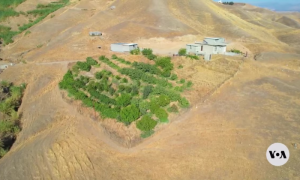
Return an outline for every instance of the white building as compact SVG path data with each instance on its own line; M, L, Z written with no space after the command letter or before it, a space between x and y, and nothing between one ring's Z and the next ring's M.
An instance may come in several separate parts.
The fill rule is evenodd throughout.
M227 45L224 38L212 37L214 38L208 37L203 40L203 42L196 42L193 44L187 44L186 46L187 54L193 54L200 55L204 55L204 56L206 60L210 60L212 54L225 54Z
M111 44L111 51L118 52L130 52L130 51L138 48L138 44L134 43L113 43L115 44Z

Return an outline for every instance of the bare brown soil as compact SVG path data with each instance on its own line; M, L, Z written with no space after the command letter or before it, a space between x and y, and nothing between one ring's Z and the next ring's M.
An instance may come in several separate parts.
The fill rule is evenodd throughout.
M299 36L299 29L275 21L284 16L299 21L299 14L280 14L245 4L231 7L203 0L179 1L181 0L109 1L100 0L96 1L74 1L68 6L56 12L53 18L48 17L40 23L29 29L32 34L16 36L14 43L2 48L0 58L17 62L24 60L28 63L19 63L0 74L0 78L17 83L28 83L20 111L22 115L22 130L11 150L0 161L0 179L224 179L299 179L300 102ZM171 118L171 123L160 125L152 137L143 140L134 138L141 132L110 120L95 120L92 110L84 108L75 102L70 103L62 95L57 85L72 63L77 60L83 60L89 56L96 57L103 55L112 56L109 45L113 42L139 42L140 46L153 48L156 53L164 55L172 54L187 43L201 40L207 36L224 36L230 44L229 47L249 52L249 58L214 56L212 62L196 61L176 57L172 59L176 67L183 64L183 69L176 69L177 76L193 81L194 88L184 94L191 102L191 108ZM281 167L272 167L264 157L268 146L276 142L284 143L289 148L291 156L287 164ZM122 55L126 60L147 62L145 57ZM96 30L103 31L103 37L89 37L87 32ZM116 5L115 11L108 8L112 5ZM28 0L32 4L38 1Z

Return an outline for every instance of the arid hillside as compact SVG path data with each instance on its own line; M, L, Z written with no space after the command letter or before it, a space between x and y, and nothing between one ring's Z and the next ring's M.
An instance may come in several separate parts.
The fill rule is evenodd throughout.
M6 80L18 84L27 83L21 106L18 111L21 116L21 130L12 148L0 161L0 180L33 179L138 179L299 179L300 154L300 50L300 17L299 13L290 13L282 14L245 4L238 4L227 6L208 0L114 0L110 1L100 0L73 0L66 6L53 13L29 29L30 34L21 33L14 38L14 43L1 47L0 58L17 63L0 74L0 80ZM155 54L166 55L177 53L179 48L184 48L185 44L199 41L208 36L224 37L229 44L228 49L234 48L249 54L247 58L240 56L234 57L217 55L209 62L181 57L171 57L176 68L174 70L178 77L193 81L194 87L183 95L191 102L191 107L182 111L159 129L151 137L144 139L137 145L131 148L119 144L107 129L112 127L123 133L128 127L101 119L94 119L92 110L67 101L58 85L70 66L77 61L84 61L87 56L97 58L103 54L111 58L110 42L138 42L139 46L152 48ZM289 148L290 156L288 163L281 167L274 167L266 160L266 149L275 142L281 142ZM49 3L49 0L27 0L16 8L20 11L32 10L38 3ZM129 61L149 62L145 57L122 54L116 54ZM89 31L103 31L103 37L89 37ZM13 19L8 19L12 23L2 22L6 25L16 26ZM134 131L129 131L126 141L130 141ZM102 65L98 68L109 69L108 65ZM18 21L24 17L20 16Z
M141 46L148 45L146 42L148 38L163 38L163 44L159 41L153 41L149 44L158 50L165 49L164 53L174 52L179 47L184 47L185 43L190 43L196 41L201 41L203 37L210 36L221 36L226 38L230 42L234 42L239 43L241 50L249 49L254 54L265 51L294 52L299 52L299 16L292 14L281 14L244 4L239 4L232 6L228 6L216 3L210 0L192 0L188 1L172 0L167 0L163 1L155 0L133 1L134 0L110 1L100 0L94 1L83 0L79 1L73 1L67 6L55 12L38 24L29 29L31 33L29 34L23 33L17 36L14 43L4 47L0 57L11 60L22 59L30 61L47 61L61 59L76 60L91 55L96 55L100 53L106 53L109 49L108 45L112 42L140 42ZM36 6L36 3L48 3L43 1L28 0L16 8L19 10L27 10ZM101 38L92 38L88 36L89 31L101 31L105 35ZM115 6L115 9L111 10L110 6ZM102 46L101 51L96 47Z

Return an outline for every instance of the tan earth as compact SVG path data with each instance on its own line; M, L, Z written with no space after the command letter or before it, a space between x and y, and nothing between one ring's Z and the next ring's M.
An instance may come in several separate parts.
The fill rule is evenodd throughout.
M234 6L226 6L207 0L192 0L188 1L172 0L121 0L113 1L93 0L74 1L66 7L57 11L54 17L48 17L40 23L29 29L31 33L27 35L21 34L15 38L15 43L3 47L0 57L17 63L0 74L0 80L8 80L18 84L24 82L28 84L19 113L22 114L22 130L12 148L0 161L0 179L8 180L29 179L188 179L300 179L300 50L300 30L298 26L300 16L296 13L281 14L245 4L238 4ZM141 47L151 47L156 54L169 55L175 53L186 44L201 40L207 36L225 37L229 44L229 49L236 48L249 54L248 58L236 57L213 56L213 61L207 62L202 60L196 61L179 57L171 58L176 67L183 64L183 69L174 68L179 77L193 81L194 85L193 89L183 94L191 101L191 108L172 118L170 123L158 127L154 135L129 148L107 130L112 127L123 136L129 138L137 133L133 130L128 134L122 135L127 127L105 120L94 120L92 111L81 107L75 103L69 103L63 96L57 85L72 62L84 59L88 56L97 57L104 54L110 56L109 45L113 42L138 42ZM283 167L274 167L266 160L266 149L275 142L284 143L290 150L290 159ZM141 56L119 55L131 61L148 61ZM30 5L38 4L36 0L28 0L17 8L31 9ZM103 31L103 37L89 37L88 32L97 30ZM113 5L117 6L113 11L108 8Z

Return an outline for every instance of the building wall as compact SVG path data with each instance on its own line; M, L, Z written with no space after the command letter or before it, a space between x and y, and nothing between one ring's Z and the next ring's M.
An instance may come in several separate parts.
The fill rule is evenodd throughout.
M190 45L186 45L186 48L187 54L193 53L191 54L200 54L200 46Z
M115 44L111 44L111 51L118 52L130 52L130 51L138 48L138 45L129 45Z
M1 70L6 69L8 68L8 65L0 65L0 69L3 69Z
M111 51L118 52L124 52L123 45L115 44L111 44Z

